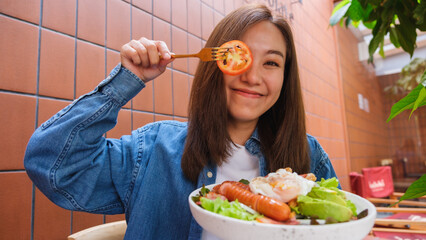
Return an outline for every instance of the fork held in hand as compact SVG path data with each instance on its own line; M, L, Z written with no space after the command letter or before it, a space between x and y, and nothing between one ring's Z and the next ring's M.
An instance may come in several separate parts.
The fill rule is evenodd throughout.
M205 48L201 49L199 53L193 54L176 54L172 55L172 58L180 58L193 57L197 57L202 61L212 61L223 60L226 58L229 48L213 47L211 48Z

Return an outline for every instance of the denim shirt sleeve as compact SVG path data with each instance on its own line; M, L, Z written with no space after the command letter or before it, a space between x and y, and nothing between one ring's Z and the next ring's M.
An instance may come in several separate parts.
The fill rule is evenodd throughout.
M35 184L51 201L64 208L74 210L108 214L123 213L129 196L131 182L133 178L129 177L134 173L136 165L137 148L131 144L137 144L137 135L124 136L120 139L107 139L103 135L115 126L119 110L145 86L139 78L119 64L104 81L99 84L94 91L84 95L56 114L38 128L30 139L25 153L24 164L28 175Z
M323 178L326 179L330 178L337 177L331 162L327 154L319 143L313 136L309 135L308 136L308 142L310 149L311 166L310 166L312 174L313 172L317 178L317 181L320 181L322 177ZM340 185L339 183L339 187L340 189Z

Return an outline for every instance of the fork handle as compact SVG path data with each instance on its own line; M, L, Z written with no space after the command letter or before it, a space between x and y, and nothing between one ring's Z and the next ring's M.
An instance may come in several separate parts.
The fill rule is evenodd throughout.
M175 54L170 56L173 58L182 58L193 57L197 57L197 54Z

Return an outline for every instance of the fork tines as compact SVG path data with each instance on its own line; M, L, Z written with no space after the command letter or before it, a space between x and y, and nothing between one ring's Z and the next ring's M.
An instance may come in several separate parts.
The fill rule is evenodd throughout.
M211 48L211 52L213 60L222 60L226 58L227 54L228 53L230 48L224 47L214 47L216 48Z

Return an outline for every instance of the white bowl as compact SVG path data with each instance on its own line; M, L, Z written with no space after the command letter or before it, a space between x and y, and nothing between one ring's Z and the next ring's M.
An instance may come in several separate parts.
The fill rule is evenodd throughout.
M194 203L191 198L199 193L200 189L197 189L190 194L188 199L191 212L195 219L202 228L211 233L224 240L231 239L250 239L263 240L286 239L309 240L334 239L339 240L343 239L347 240L351 239L360 240L367 236L373 226L376 215L376 210L374 205L367 200L357 195L345 191L346 197L356 205L358 213L368 208L368 215L362 219L341 223L321 225L281 225L261 223L253 221L244 221L220 215L204 209ZM212 184L205 187L211 189L217 184ZM302 220L303 223L310 220Z

